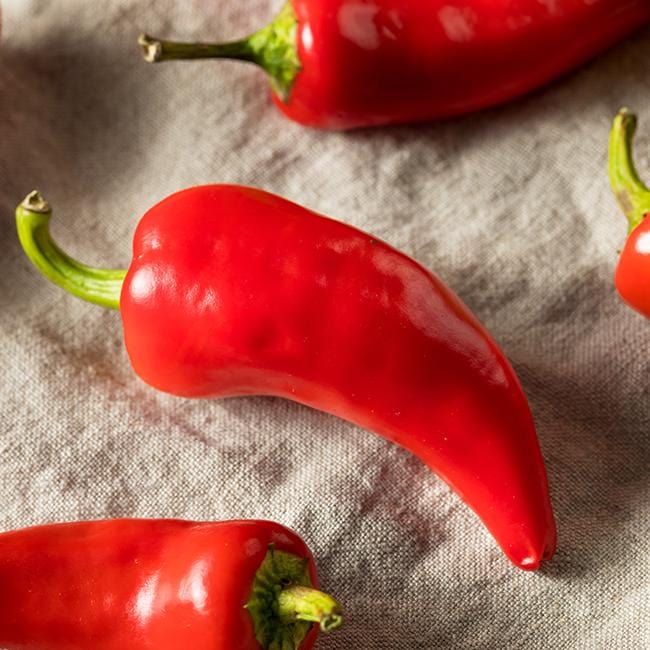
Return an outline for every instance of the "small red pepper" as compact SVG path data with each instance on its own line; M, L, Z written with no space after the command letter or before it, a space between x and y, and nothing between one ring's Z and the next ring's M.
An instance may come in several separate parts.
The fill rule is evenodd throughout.
M292 531L276 523L265 521L192 522L176 520L131 520L126 519L47 525L0 534L0 647L12 650L207 650L312 649L320 626L325 632L339 627L342 621L339 605L329 596L315 589L316 573L312 556L303 541Z
M198 58L234 58L254 62L266 70L270 77L275 103L288 117L308 126L339 129L435 119L456 115L498 104L538 87L587 61L650 19L649 0L373 0L290 0L275 21L250 37L226 44L173 43L141 35L140 42L147 61Z
M49 278L81 298L121 310L126 346L135 372L150 385L178 396L205 397L265 394L291 399L346 419L406 447L439 473L479 515L511 560L520 567L534 570L555 548L555 527L548 494L546 475L527 401L511 366L481 324L444 284L421 265L370 235L262 191L238 186L215 185L193 188L172 195L149 210L140 221L134 237L134 258L128 272L91 269L64 255L49 237L50 207L34 192L16 210L18 230L23 247L36 266Z
M611 184L617 199L629 221L629 235L619 260L615 275L615 284L620 295L627 304L650 319L650 218L650 191L640 179L635 168L632 152L632 144L637 123L636 117L624 107L615 118L610 137L609 160L609 172Z

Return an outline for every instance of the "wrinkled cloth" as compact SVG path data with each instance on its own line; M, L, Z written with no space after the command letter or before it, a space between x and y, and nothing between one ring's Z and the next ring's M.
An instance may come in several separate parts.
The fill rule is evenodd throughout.
M650 179L650 32L647 28L564 79L506 106L439 123L342 133L310 131L285 120L271 104L263 72L250 65L228 61L147 65L135 46L139 30L181 39L233 39L266 24L275 9L264 0L114 0L98 3L79 0L5 0L0 58L0 356L0 530L49 522L111 517L262 518L280 521L302 535L316 555L322 587L345 603L345 628L319 641L319 650L398 650L526 648L650 648L650 324L624 306L613 289L612 274L627 226L611 195L606 174L606 146L611 119L623 103L641 113L637 161ZM148 207L178 189L211 181L258 186L371 232L430 267L453 288L497 338L519 374L533 410L547 466L559 531L558 555L541 571L532 575L511 566L473 513L416 458L381 438L332 417L286 401L262 397L195 401L166 396L144 385L131 370L123 344L119 314L70 297L38 274L24 255L15 234L13 209L28 191L38 187L54 206L53 232L63 249L93 266L127 268L135 223Z

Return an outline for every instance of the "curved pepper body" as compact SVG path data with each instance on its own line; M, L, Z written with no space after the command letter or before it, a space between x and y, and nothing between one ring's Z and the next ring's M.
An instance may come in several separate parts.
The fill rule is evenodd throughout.
M626 303L645 316L650 319L650 219L646 216L641 222L629 235L618 262L615 277L615 284L620 295Z
M120 301L126 346L135 371L144 381L161 390L181 396L206 397L263 394L291 399L343 418L383 436L412 451L452 486L480 517L511 560L522 568L533 569L554 552L555 532L544 467L527 401L512 368L482 325L439 279L413 260L367 234L259 190L230 186L205 186L176 193L151 209L141 220L134 237L134 258L123 285Z
M175 650L182 648L197 650L260 650L249 614L245 608L256 573L263 561L269 545L307 559L311 576L315 583L315 570L309 550L295 533L275 523L260 521L201 523L171 520L116 520L43 526L0 534L0 647L16 650ZM300 650L310 650L313 646L317 628L300 644Z
M309 126L338 129L434 119L460 114L491 106L527 92L582 64L650 19L650 2L644 0L473 0L462 2L446 0L292 0L298 23L298 51L302 68L296 77L286 102L276 95L275 102L288 117Z

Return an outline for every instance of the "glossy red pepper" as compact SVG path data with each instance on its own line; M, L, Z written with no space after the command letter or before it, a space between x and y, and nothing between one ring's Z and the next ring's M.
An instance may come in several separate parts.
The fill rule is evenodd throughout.
M41 526L0 534L0 647L12 650L207 650L312 649L318 632L317 621L325 631L338 627L342 620L337 602L315 588L316 574L312 556L302 540L291 530L269 521L192 522L175 520L112 520Z
M548 495L546 475L527 401L511 366L481 324L437 277L403 254L363 232L256 189L217 185L188 189L168 197L145 214L135 232L133 261L128 272L89 269L65 257L49 237L50 208L37 193L29 196L16 210L20 240L31 259L49 278L84 299L121 309L126 347L136 373L150 385L178 396L203 397L267 394L291 399L349 420L408 448L445 479L479 515L510 559L521 568L534 569L554 552L555 527Z
M275 103L289 118L310 126L338 129L434 119L456 115L498 104L538 87L580 65L650 19L649 0L356 0L291 0L276 20L269 26L245 40L223 44L185 44L140 37L147 61L189 58L237 58L255 62L269 72Z
M622 109L614 121L610 137L609 172L612 187L619 202L629 221L629 235L619 260L615 276L616 287L623 300L646 317L650 319L650 217L650 191L639 178L634 165L632 154L632 144L637 122L636 117L626 109Z

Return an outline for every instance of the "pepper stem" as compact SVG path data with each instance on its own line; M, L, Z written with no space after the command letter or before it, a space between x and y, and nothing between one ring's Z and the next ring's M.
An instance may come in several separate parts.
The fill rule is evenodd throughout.
M178 42L156 38L142 33L138 40L144 59L151 63L175 60L186 60L210 58L243 60L257 64L269 74L273 90L286 102L301 65L298 54L297 33L298 21L290 0L270 24L244 39L223 43L206 43Z
M208 58L218 58L233 59L256 62L254 53L247 39L224 43L185 43L154 38L144 33L138 37L138 43L142 51L143 58L149 63L153 63L174 60L184 60Z
M256 572L248 602L245 607L250 615L258 642L264 650L298 650L315 623L319 624L322 631L327 632L337 629L343 622L340 605L330 596L314 588L309 574L309 559L276 549L270 545L263 561Z
M278 595L278 613L280 620L286 623L297 620L318 623L322 631L327 632L337 629L342 625L343 618L340 612L340 606L331 596L318 590L305 586L297 585L282 590Z
M23 248L28 257L44 276L70 293L89 302L119 310L119 299L126 270L99 269L87 266L73 259L60 249L52 238L49 227L52 211L50 205L36 190L30 193L15 210L18 235Z
M630 231L640 224L646 214L650 213L650 191L640 178L636 170L633 157L633 141L637 124L637 117L626 108L622 108L614 120L610 134L609 149L609 172L610 182L618 202L622 208L629 222Z

